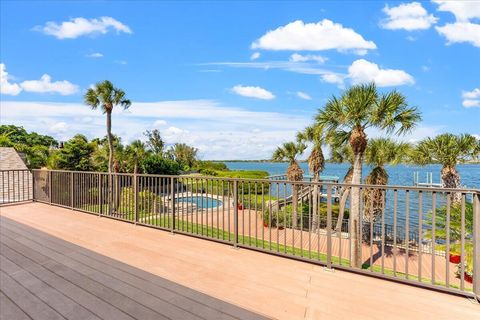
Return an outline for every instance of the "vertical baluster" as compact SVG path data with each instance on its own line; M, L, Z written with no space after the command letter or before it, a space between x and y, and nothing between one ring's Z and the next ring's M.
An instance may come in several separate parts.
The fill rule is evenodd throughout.
M394 205L393 224L393 273L396 278L396 270L397 272L396 263L396 257L398 253L397 244L397 197L398 197L397 193L397 189L394 189Z
M432 239L431 244L432 248L431 249L431 283L435 285L435 263L436 243L436 193L437 192L433 191L432 196Z
M409 205L410 207L409 200L409 190L406 190L406 198L405 219L405 261L405 276L407 280L409 277L409 218L410 210Z
M418 281L421 282L422 280L422 265L423 243L423 192L419 190L419 201L418 206L419 210L418 215L418 232L419 236L418 245ZM447 264L447 271L448 269L448 262ZM447 282L448 284L448 279Z
M452 193L448 193L446 197L447 197L446 219L446 241L445 239L446 244L445 248L446 266L446 287L448 288L450 285L449 281L450 279L450 265L449 261L450 245L450 226L451 220L450 222L451 216L451 199Z
M332 261L332 206L331 202L332 198L331 196L332 189L331 185L327 185L327 268L331 269Z
M461 278L460 288L461 292L465 290L465 266L466 262L465 249L465 200L465 195L463 192L461 195L461 258L460 262L461 272L460 278Z

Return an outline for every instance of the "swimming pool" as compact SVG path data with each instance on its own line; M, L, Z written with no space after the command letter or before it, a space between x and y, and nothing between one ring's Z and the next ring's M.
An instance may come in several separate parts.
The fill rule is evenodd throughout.
M203 209L210 208L214 208L218 207L222 205L221 201L210 197L204 196L189 196L185 197L177 198L176 201L178 203L187 203L186 206L189 203L193 204L197 206L197 208Z

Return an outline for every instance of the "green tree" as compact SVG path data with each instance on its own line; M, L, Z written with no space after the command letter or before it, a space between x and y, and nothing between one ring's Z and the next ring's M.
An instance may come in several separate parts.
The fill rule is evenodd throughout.
M317 184L320 180L320 173L324 170L325 166L325 158L323 152L322 147L325 142L325 140L322 127L318 126L308 126L304 131L297 133L297 140L300 142L308 142L312 144L312 149L310 154L308 160L309 169L313 176L313 181ZM312 220L312 229L315 230L319 228L319 208L318 204L319 186L320 185L316 184L313 186L312 209L313 213Z
M160 131L157 129L155 129L151 131L147 130L144 134L147 138L147 145L150 150L154 153L158 155L163 155L165 146L165 143L161 137Z
M94 109L101 108L102 112L106 115L106 122L109 151L108 172L112 174L113 168L113 162L114 158L113 151L113 137L111 131L112 124L111 121L111 117L114 106L120 106L124 109L130 108L131 101L125 98L125 92L119 88L115 88L111 82L106 80L98 83L92 88L88 89L84 96L84 103Z
M456 168L457 164L476 159L480 153L480 142L473 136L469 134L454 135L454 134L447 133L439 135L434 138L426 138L420 142L412 153L412 161L421 165L425 165L431 163L438 163L442 165L441 175L444 187L457 189L461 187L461 177ZM452 193L452 201L458 204L461 200L461 193Z
M175 143L169 150L170 157L179 163L182 167L192 168L197 160L198 149L190 146L184 143Z
M372 169L365 179L365 184L372 185L377 185L384 186L388 184L389 176L385 168L385 164L396 165L405 159L410 149L410 145L408 143L396 142L391 139L385 138L378 138L376 139L371 139L368 143L365 155L365 160L366 164L371 165ZM385 190L377 188L368 188L364 190L363 198L364 196L364 219L375 221L378 216L382 214L384 207L384 202Z
M144 159L139 163L144 173L153 174L178 175L181 169L179 164L173 160L167 159L157 154L151 154Z
M52 169L58 169L78 171L88 171L92 170L91 156L94 150L94 148L92 144L88 142L87 138L83 135L77 134L72 138L65 142L63 148L58 150L52 154L51 158L50 163Z
M422 119L416 108L408 106L406 99L401 93L394 91L384 94L379 93L374 83L365 85L355 85L348 89L338 98L334 96L327 103L324 108L320 109L316 117L316 124L326 127L327 135L336 137L343 142L348 140L354 154L352 184L361 184L363 160L368 140L365 130L369 128L376 128L389 134L394 132L398 135L408 132ZM350 208L352 247L352 265L360 268L362 263L361 250L361 237L358 230L361 218L360 205L360 188L352 188L351 192L352 198Z
M306 144L299 142L287 142L282 145L275 150L272 156L272 161L288 161L289 165L286 174L288 180L292 182L292 195L293 217L293 227L295 228L297 224L298 210L298 186L293 182L302 181L303 179L303 171L300 167L297 161L297 157L303 153L306 148Z
M134 140L131 144L126 147L126 153L128 160L129 164L132 166L133 172L134 174L138 173L139 164L141 160L145 158L148 154L149 152L147 151L145 143L139 140Z

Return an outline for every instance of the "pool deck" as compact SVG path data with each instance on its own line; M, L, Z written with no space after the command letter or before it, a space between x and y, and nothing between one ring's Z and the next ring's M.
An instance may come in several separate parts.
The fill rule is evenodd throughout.
M0 319L276 319L480 319L480 305L470 299L342 271L327 271L319 266L244 249L237 250L222 244L126 223L39 203L29 203L20 205L0 207L1 272Z

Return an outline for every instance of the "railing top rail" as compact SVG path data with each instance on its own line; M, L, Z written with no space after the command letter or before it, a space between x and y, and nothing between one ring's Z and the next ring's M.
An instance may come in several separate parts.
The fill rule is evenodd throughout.
M466 194L469 193L480 194L480 189L470 188L460 188L458 189L450 188L427 187L392 185L381 185L359 184L328 182L300 181L279 180L263 179L235 178L195 175L172 175L150 174L135 174L138 176L152 177L169 178L180 178L205 179L223 181L227 181L269 183L289 184L311 186L315 185L322 186L349 187L358 187L362 189L370 188L373 189L384 189L400 191L400 190L407 191L429 192L442 193L457 192ZM56 170L42 169L33 169L32 171L56 172L94 174L108 175L108 172L84 171ZM135 175L132 173L112 173L112 175L133 176Z

